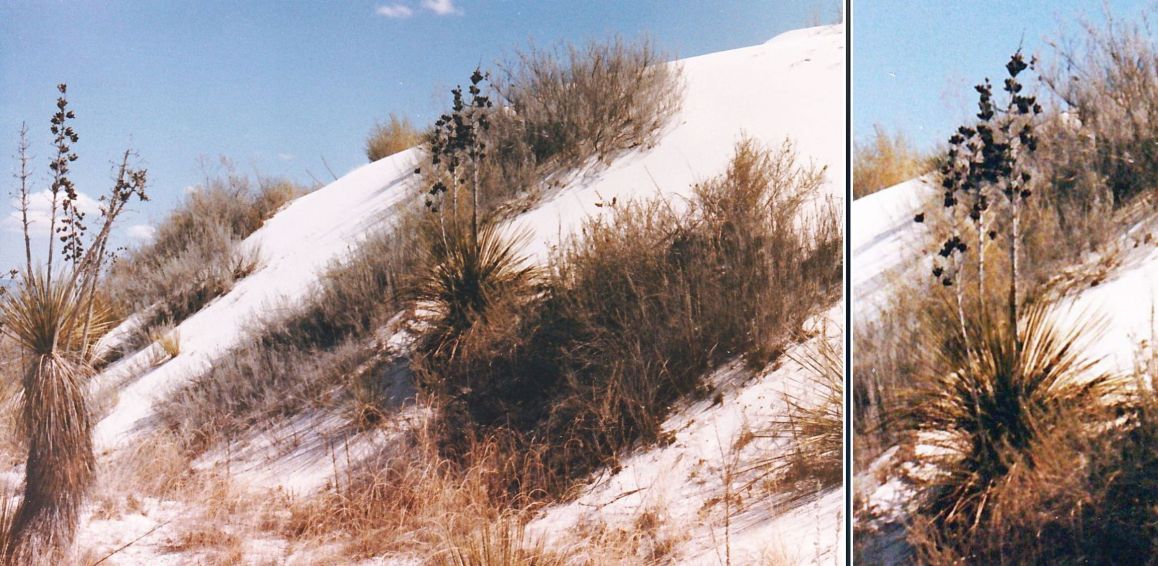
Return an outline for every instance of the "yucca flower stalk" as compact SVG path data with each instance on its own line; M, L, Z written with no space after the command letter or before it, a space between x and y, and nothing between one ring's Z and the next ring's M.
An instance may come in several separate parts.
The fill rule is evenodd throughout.
M939 172L943 193L943 213L951 230L934 259L932 273L945 287L953 287L962 341L969 347L971 340L965 321L965 291L963 283L967 262L966 226L971 224L976 243L973 259L977 269L977 299L980 310L986 311L986 243L1005 232L1011 273L1006 305L1006 323L1016 330L1019 319L1020 298L1018 288L1022 208L1032 193L1030 183L1032 179L1028 158L1037 149L1037 138L1034 130L1036 119L1044 111L1035 96L1022 94L1023 86L1017 78L1024 70L1033 68L1034 61L1027 62L1019 50L1013 54L1005 67L1008 75L1002 89L1009 95L1006 105L1000 109L994 102L993 87L988 79L974 87L978 94L977 122L972 126L962 126L950 137L944 163ZM1004 201L1008 222L1002 225L990 208L999 201ZM922 213L916 216L915 221L924 222Z

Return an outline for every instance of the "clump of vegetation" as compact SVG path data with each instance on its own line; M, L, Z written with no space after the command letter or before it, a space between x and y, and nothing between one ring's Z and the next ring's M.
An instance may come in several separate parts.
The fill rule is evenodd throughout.
M812 480L821 489L840 485L842 481L844 442L843 436L844 362L839 346L832 343L822 333L815 350L793 359L807 371L808 377L800 383L801 394L785 396L789 411L785 421L773 423L776 428L760 432L762 436L790 438L791 444L786 451L773 460L760 463L774 472L782 472L785 478L796 480Z
M975 342L967 349L957 335L941 342L957 345L946 349L937 367L945 369L919 382L913 392L911 416L919 431L927 434L919 441L934 447L933 454L922 459L933 470L924 487L921 515L935 528L926 534L937 549L953 548L963 556L1008 555L1002 549L1016 549L1009 540L998 545L992 534L1014 515L1010 506L1020 496L1012 487L1032 477L1037 468L1047 466L1060 439L1050 435L1061 426L1074 436L1111 421L1113 403L1124 391L1123 379L1094 370L1095 364L1084 358L1082 339L1092 339L1094 334L1087 325L1062 329L1050 319L1049 307L1039 303L1026 308L1016 337L1006 322L977 316L968 321ZM1016 513L1029 511L1018 506Z
M877 323L897 332L893 343L917 351L892 358L870 357L876 371L890 367L910 373L896 383L911 382L902 395L883 400L878 375L867 379L873 387L858 388L857 406L900 412L901 418L884 424L907 429L911 443L922 447L921 471L911 476L920 489L918 507L908 534L919 560L929 563L1004 562L1139 561L1153 542L1152 511L1139 501L1154 501L1153 487L1138 477L1140 467L1153 472L1148 458L1122 455L1120 445L1148 446L1144 388L1134 388L1121 376L1098 372L1096 361L1085 357L1084 342L1096 339L1097 329L1085 318L1063 330L1056 321L1039 277L1042 263L1056 262L1058 255L1037 256L1041 235L1057 228L1051 221L1063 209L1053 197L1058 177L1047 167L1059 153L1048 145L1060 140L1052 129L1040 134L1044 110L1034 96L1024 93L1018 74L1033 67L1017 52L1006 65L1005 104L999 108L989 81L978 86L978 123L957 129L938 175L943 189L937 213L920 213L915 220L931 224L938 239L932 268L933 284L944 291L902 301ZM1116 518L1114 535L1093 526L1100 516ZM1107 496L1115 489L1136 498L1127 503ZM1122 545L1109 550L1101 536L1121 538ZM1041 264L1025 265L1026 256Z
M144 339L152 327L178 324L214 299L227 293L235 282L255 270L260 262L255 251L243 251L238 244L289 201L306 193L304 189L287 181L268 179L259 181L256 188L248 178L228 173L223 177L212 179L188 194L183 202L159 225L152 241L132 251L123 259L115 263L108 279L109 293L122 311L148 313L141 335Z
M1147 22L1118 22L1107 10L1103 27L1083 21L1080 36L1054 42L1057 63L1044 71L1042 78L1045 85L1068 106L1068 131L1078 130L1085 143L1073 144L1082 149L1081 159L1074 159L1065 165L1071 180L1061 188L1081 199L1109 198L1116 207L1137 195L1151 191L1158 181L1158 71L1152 31Z
M854 151L853 198L857 199L906 181L913 179L931 170L932 166L931 160L913 147L900 131L891 137L881 125L875 124L873 136L869 143L857 143Z
M115 221L132 199L145 200L146 170L129 167L130 151L124 153L112 189L100 198L100 229L90 238L85 214L78 206L80 195L70 178L70 164L79 158L72 147L80 138L69 123L76 115L68 107L67 86L60 84L56 111L51 121L55 153L50 164L52 174L49 231L45 266L34 266L31 251L31 225L28 221L28 174L22 174L18 201L23 221L26 259L17 290L0 301L0 316L3 332L21 347L25 366L21 382L21 424L26 436L28 452L23 496L11 517L11 528L5 535L4 562L18 564L58 563L64 560L72 544L83 504L94 474L95 462L92 441L92 416L88 404L86 379L91 373L92 347L109 326L109 317L98 308L97 284L109 255L108 242ZM27 144L22 130L21 153L22 173L27 171Z
M407 118L400 118L391 112L388 123L384 124L376 124L366 140L365 145L365 151L368 161L373 162L418 145L422 142L422 134L414 128Z
M535 199L550 186L550 177L594 158L607 163L620 152L650 143L679 107L682 97L679 68L664 62L664 56L647 40L631 42L618 38L605 42L594 41L585 46L562 45L552 49L532 49L516 53L508 62L500 64L494 77L482 72L473 87L488 104L484 112L487 126L479 130L480 149L487 154L475 172L484 211L510 204L516 197ZM445 115L442 126L435 124L434 137L445 126Z
M249 335L226 355L213 362L206 374L167 397L158 408L159 417L190 453L197 453L217 442L256 427L270 424L279 416L288 416L308 406L317 406L337 386L350 384L347 377L376 354L373 333L404 307L418 251L407 235L415 233L407 223L368 237L350 257L336 263L319 279L310 301L269 318L257 321Z
M485 565L531 566L564 566L571 563L571 557L566 554L549 550L544 541L529 534L524 523L517 517L500 517L496 520L474 523L469 529L446 529L442 548L432 556L428 564L432 566L462 566Z
M771 152L744 140L726 175L698 186L691 212L678 214L661 201L617 204L610 217L587 222L582 233L560 247L535 302L473 330L471 341L461 344L454 364L428 358L422 369L438 381L459 384L456 391L444 392L446 429L460 434L510 428L523 443L549 438L565 447L545 453L550 477L562 483L547 488L557 489L597 467L611 462L618 451L638 441L655 442L671 402L700 389L703 372L727 359L745 355L758 367L777 357L808 315L832 297L839 280L839 234L834 210L821 207L818 225L801 226L798 214L820 184L822 172L798 165L789 146ZM447 442L469 444L469 434Z
M549 49L530 49L517 52L510 61L502 65L495 87L503 104L512 108L521 126L514 134L522 139L498 139L498 148L503 149L503 143L525 145L537 164L556 160L572 163L595 156L605 160L618 151L646 143L662 126L679 105L678 75L647 38L632 43L617 37L605 42L592 42L582 47L568 44Z

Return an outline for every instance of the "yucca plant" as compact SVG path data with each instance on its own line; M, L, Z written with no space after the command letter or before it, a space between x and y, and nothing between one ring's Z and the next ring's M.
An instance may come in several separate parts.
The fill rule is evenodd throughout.
M12 542L10 558L17 563L34 563L47 557L61 558L60 552L71 544L84 494L93 476L95 463L91 438L92 424L86 401L86 365L80 356L85 302L76 286L63 281L49 284L45 270L24 274L19 290L0 306L0 313L5 321L5 331L19 342L31 356L22 379L23 400L20 417L28 436L28 455L24 496L16 511L9 536Z
M909 397L909 415L917 425L918 441L929 453L921 459L932 473L920 476L926 494L921 513L935 524L940 535L959 542L992 514L993 494L1015 466L1034 466L1035 451L1044 433L1060 422L1084 422L1092 427L1108 421L1109 410L1125 391L1126 379L1097 369L1095 361L1085 358L1083 340L1094 340L1101 328L1088 318L1064 328L1052 315L1048 304L1037 302L1025 308L1015 336L1003 316L986 316L984 311L965 319L974 342L970 349L958 335L937 339L943 350L933 368L916 384Z
M4 555L6 562L20 564L63 563L71 546L84 497L94 475L95 461L91 434L93 426L86 390L95 343L111 323L105 307L95 297L113 223L133 196L145 201L146 172L128 167L130 152L125 151L113 189L100 198L101 226L95 237L86 237L85 214L78 208L79 194L68 176L70 164L78 158L70 146L79 138L68 123L74 116L65 97L68 88L62 83L52 124L56 154L50 165L52 172L50 230L46 268L34 268L28 253L18 290L0 299L1 329L22 347L26 364L21 384L22 398L21 418L28 444L24 493L13 518ZM60 238L64 264L54 264L56 239ZM21 213L27 213L27 198L20 198ZM30 240L28 223L24 224L26 242Z
M499 226L488 222L481 226L476 236L463 226L448 230L445 245L436 244L428 254L426 276L417 287L417 301L424 314L421 319L428 325L419 349L428 355L445 359L454 359L461 339L474 325L485 322L496 304L529 289L535 280L536 269L527 265L517 249L528 240L525 232L506 237Z

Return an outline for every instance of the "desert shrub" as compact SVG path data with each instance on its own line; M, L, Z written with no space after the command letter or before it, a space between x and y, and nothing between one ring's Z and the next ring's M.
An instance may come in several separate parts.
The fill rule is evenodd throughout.
M361 365L372 362L379 353L372 334L402 307L416 249L402 235L413 233L404 221L395 229L386 229L365 239L348 258L335 262L321 277L307 302L255 322L248 334L229 354L215 360L205 374L174 392L159 404L158 413L165 426L176 434L187 451L196 453L221 440L274 422L277 417L289 416L306 407L319 405L330 390L343 385L357 386L348 379Z
M699 390L704 372L724 360L745 355L758 367L779 355L807 316L834 296L840 277L839 234L834 210L820 205L817 224L801 224L801 209L813 199L823 173L797 164L789 147L770 152L749 141L741 142L727 174L697 186L691 211L680 215L662 201L619 203L608 218L592 219L554 255L544 289L530 306L501 312L500 320L472 330L471 340L462 344L456 363L420 365L440 380L470 385L444 399L448 430L459 432L511 427L524 442L550 438L556 448L545 455L551 478L576 478L611 460L618 451L637 441L654 442L669 406L680 397Z
M605 42L592 42L582 47L568 44L549 49L532 48L517 52L511 60L502 65L495 86L501 100L512 108L520 126L517 132L537 164L554 159L575 162L594 156L605 158L618 151L646 143L662 126L679 105L678 73L647 38L632 42L617 37Z
M610 161L618 152L653 142L660 129L680 107L682 85L678 68L667 62L648 40L629 42L618 38L604 42L593 42L584 47L565 45L550 49L531 49L517 53L500 65L495 77L480 72L472 84L488 102L485 132L479 132L487 156L477 166L478 193L484 210L496 210L520 195L534 200L548 186L550 178L591 158Z
M880 124L875 124L873 137L866 143L857 143L854 150L853 195L854 199L862 197L917 177L929 171L932 164L931 160L916 150L900 131L891 137Z
M449 232L447 240L428 256L415 292L415 299L421 312L422 334L416 349L420 356L437 364L452 363L465 343L471 340L469 333L473 330L495 324L495 314L503 303L524 300L533 292L536 273L516 251L527 238L507 238L495 224L487 224L481 227L476 237L472 237L469 230L457 229ZM437 385L443 387L450 385L444 380L438 380Z
M1104 27L1082 21L1082 31L1078 36L1053 43L1056 61L1041 77L1050 90L1067 105L1070 119L1090 141L1081 161L1069 164L1075 170L1088 169L1101 177L1101 186L1106 189L1117 205L1140 193L1152 191L1158 182L1158 55L1154 50L1154 39L1147 18L1134 22L1117 21L1108 11Z
M1109 420L1111 403L1125 385L1120 378L1097 371L1094 362L1083 357L1083 340L1095 340L1095 330L1087 324L1063 329L1052 319L1048 305L1038 303L1025 309L1017 335L1001 315L989 317L982 310L966 319L974 341L971 347L959 336L939 341L946 345L934 369L917 379L908 402L920 442L933 448L922 461L932 469L924 489L921 513L936 525L938 534L963 549L971 549L973 529L994 519L993 496L1018 476L1011 474L1021 467L1035 467L1036 448L1048 430L1061 424L1094 427Z
M212 180L189 195L158 227L153 241L132 251L114 265L108 278L109 292L123 310L148 313L149 320L143 329L147 335L148 327L179 323L214 299L227 293L236 281L255 270L259 261L256 251L243 252L238 243L256 230L286 203L306 192L302 188L282 180L261 180L256 189L248 179L230 174Z
M416 146L422 141L422 134L413 127L408 119L398 117L391 112L388 123L384 124L376 124L366 140L365 145L365 152L368 160L372 162Z
M968 507L962 508L958 528L967 520L966 528L948 531L935 515L918 514L909 535L923 561L938 564L960 563L964 560L992 563L1051 563L1146 564L1152 560L1153 548L1158 539L1158 484L1155 480L1158 462L1154 455L1157 428L1154 419L1155 399L1152 387L1143 380L1128 388L1117 390L1111 406L1104 402L1068 403L1056 398L1050 416L1035 423L1034 438L1018 450L1006 445L1002 456L1007 468L984 492L984 510L972 505L975 517L967 517Z

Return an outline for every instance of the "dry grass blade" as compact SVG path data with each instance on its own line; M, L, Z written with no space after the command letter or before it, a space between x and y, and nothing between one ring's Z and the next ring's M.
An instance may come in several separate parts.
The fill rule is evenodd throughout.
M841 484L843 456L843 417L844 361L840 345L821 337L806 355L788 354L791 359L803 368L804 375L797 378L798 394L786 393L784 397L788 408L788 417L773 422L770 428L756 434L757 437L788 438L791 442L783 452L755 462L753 467L765 470L759 477L775 474L784 480L815 489L824 489Z
M547 549L546 543L540 538L531 536L527 531L525 523L515 517L503 515L492 520L476 521L470 527L459 529L445 529L442 535L442 550L433 555L427 562L427 566L563 566L569 563L567 556Z

